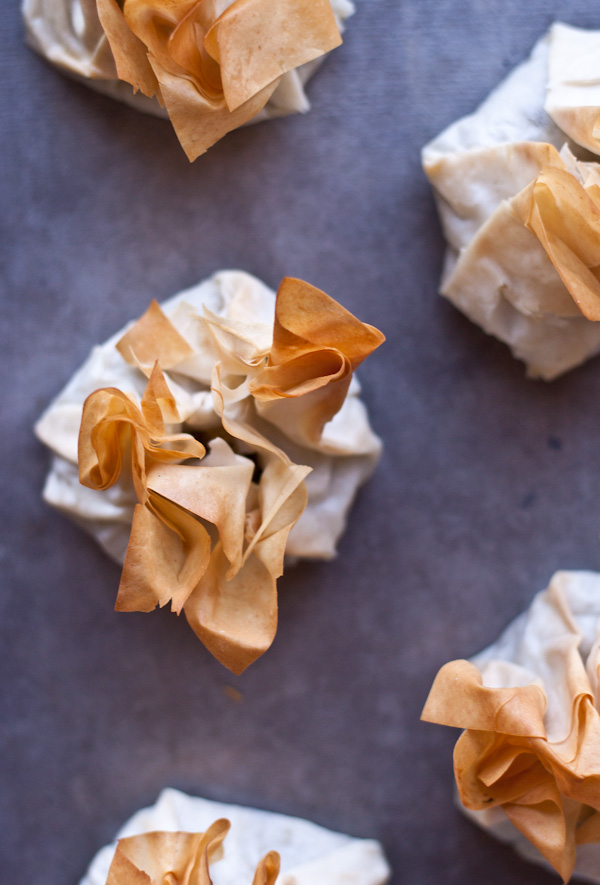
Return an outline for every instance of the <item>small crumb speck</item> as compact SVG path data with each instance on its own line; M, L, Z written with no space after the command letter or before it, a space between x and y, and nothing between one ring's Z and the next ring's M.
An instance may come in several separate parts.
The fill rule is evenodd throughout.
M240 703L243 699L243 695L241 691L230 685L225 685L223 688L224 694L231 700L236 703Z

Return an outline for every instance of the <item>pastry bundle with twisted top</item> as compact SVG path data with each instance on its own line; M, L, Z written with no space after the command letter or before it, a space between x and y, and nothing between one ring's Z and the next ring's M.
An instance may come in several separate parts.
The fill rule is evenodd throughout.
M283 573L284 555L330 557L356 487L374 467L381 446L369 428L364 409L351 387L354 369L384 340L380 332L356 318L319 289L299 280L284 279L273 306L271 293L249 276L231 273L204 284L208 290L188 300L184 292L167 316L156 302L121 336L105 345L106 362L97 363L97 353L37 424L37 433L60 457L47 486L47 499L85 522L103 543L108 525L111 529L109 550L114 554L128 522L131 526L116 606L121 611L147 611L170 602L173 612L183 612L202 642L224 664L238 674L271 645L277 626L277 578ZM70 460L77 457L83 496L73 487ZM78 456L72 453L75 421L80 421ZM114 379L110 385L98 386L99 378Z
M470 661L453 661L439 671L422 714L424 720L465 729L454 750L454 768L460 798L477 823L511 842L529 858L541 860L540 855L567 881L574 871L600 881L600 621L600 575L586 572L557 572L547 590L537 595L528 611L511 624L497 642ZM507 819L514 828L506 830Z
M266 117L310 109L302 85L311 74L313 65L331 50L341 44L340 25L354 11L350 0L245 0L24 0L23 11L31 45L54 63L102 89L131 102L133 95L123 91L124 83L146 99L139 103L142 109L152 111L153 99L165 110L189 159L194 160L230 131L258 117L266 107Z
M423 149L423 165L435 191L448 248L440 291L478 324L510 345L515 355L526 362L529 374L551 380L600 350L600 166L580 146L600 152L600 143L593 135L600 112L600 32L587 32L558 24L535 47L532 55L499 86L475 113L451 125Z

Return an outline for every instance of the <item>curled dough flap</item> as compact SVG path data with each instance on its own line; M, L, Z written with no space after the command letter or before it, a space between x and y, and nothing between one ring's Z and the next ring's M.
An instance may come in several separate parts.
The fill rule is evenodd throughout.
M563 282L584 316L591 321L600 321L600 190L596 184L586 189L567 169L546 166L515 205L517 213L527 228L536 235Z
M204 446L187 433L170 435L165 433L165 416L171 421L176 415L176 406L157 363L142 398L141 408L126 394L115 388L106 388L95 391L84 402L78 445L79 475L82 485L99 490L110 488L120 478L124 454L130 452L132 477L138 500L143 503L147 502L146 458L161 462L179 461L186 458L202 458L206 452Z
M265 366L250 379L249 389L256 401L259 414L279 426L285 421L286 400L302 397L302 403L294 411L297 438L310 445L318 444L325 425L340 409L346 398L352 374L365 358L384 342L385 336L374 327L360 321L327 294L301 280L285 277L277 293L272 346Z
M203 833L153 831L119 839L108 875L107 885L212 885L209 869L210 864L222 856L222 845L231 826L229 820L221 819L216 821ZM252 885L274 885L280 869L280 858L277 852L271 851L258 863Z

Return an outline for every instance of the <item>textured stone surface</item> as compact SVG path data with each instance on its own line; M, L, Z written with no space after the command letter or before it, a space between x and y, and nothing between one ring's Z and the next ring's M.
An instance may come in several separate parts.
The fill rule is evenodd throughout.
M330 827L383 840L396 872L393 883L534 885L557 880L521 861L468 823L453 809L451 755L456 733L418 722L419 712L438 666L487 646L558 568L600 568L598 416L599 360L550 385L528 381L505 347L487 337L436 295L443 246L428 185L419 168L419 148L445 125L475 107L557 16L583 26L600 26L592 1L533 0L361 0L343 47L330 58L310 87L313 112L233 133L190 167L166 123L134 112L63 78L24 47L16 2L7 7L0 36L3 240L1 347L3 370L2 536L0 757L2 766L0 864L4 879L36 885L75 885L95 850L110 839L123 820L169 784L208 797L302 815ZM385 460L357 503L336 562L299 565L280 581L280 629L272 649L238 681L212 660L184 622L167 613L116 615L112 610L119 573L86 536L39 501L48 455L31 435L32 422L91 348L146 307L222 267L242 267L275 286L284 274L303 276L385 331L389 341L360 371L374 426L386 441ZM225 691L231 684L244 694L238 704Z

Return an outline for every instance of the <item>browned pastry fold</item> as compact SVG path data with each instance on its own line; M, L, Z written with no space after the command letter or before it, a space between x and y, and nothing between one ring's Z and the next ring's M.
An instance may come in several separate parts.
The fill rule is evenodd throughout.
M97 0L98 13L115 59L118 76L149 97L155 96L165 106L180 141L189 159L193 160L226 134L254 117L267 103L284 73L321 56L342 43L330 0L235 0L229 5L221 0L125 0L120 4L113 0Z
M563 168L553 165L545 166L540 174L513 202L513 208L517 216L538 239L572 297L584 316L591 321L600 321L600 178L597 172L589 183L585 184L561 164Z
M224 818L216 821L203 833L173 832L155 831L120 839L109 871L106 885L212 885L209 869L210 864L222 856L222 844L230 828L230 822ZM280 870L280 858L277 852L271 851L258 863L252 885L274 885Z

